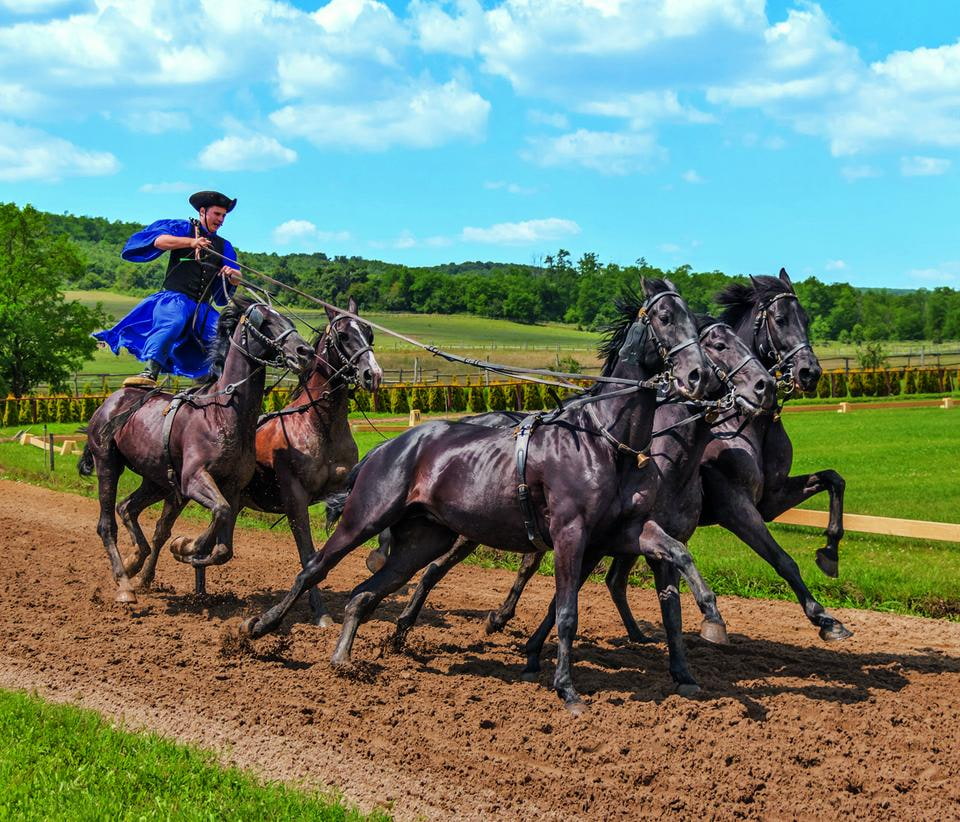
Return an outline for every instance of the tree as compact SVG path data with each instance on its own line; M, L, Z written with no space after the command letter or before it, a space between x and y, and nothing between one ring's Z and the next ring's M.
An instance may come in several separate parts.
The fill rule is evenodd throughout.
M54 237L49 230L44 215L29 206L21 210L11 203L0 206L0 395L10 392L17 396L23 396L40 383L48 382L53 390L64 390L71 374L79 368L84 360L91 359L97 344L90 334L106 324L106 316L100 303L91 309L77 301L67 301L60 289L65 281L77 281L82 275L84 264L78 252L65 237Z

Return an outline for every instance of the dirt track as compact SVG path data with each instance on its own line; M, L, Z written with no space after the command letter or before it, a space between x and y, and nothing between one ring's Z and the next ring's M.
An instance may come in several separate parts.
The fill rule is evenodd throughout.
M575 681L593 705L586 717L572 718L545 684L553 669L547 665L540 685L521 682L518 646L550 600L552 579L537 577L522 601L511 633L481 638L480 619L506 592L511 574L462 566L437 588L405 655L381 655L380 643L391 631L399 604L391 600L358 634L355 676L335 675L326 663L337 634L304 625L305 605L299 606L288 634L256 644L256 655L221 656L223 627L271 602L292 582L296 554L289 533L239 532L235 561L208 574L209 603L192 598L192 570L163 555L157 576L162 590L142 596L135 607L114 606L106 559L94 529L97 507L88 499L0 481L0 539L3 545L0 686L33 689L50 698L82 704L124 721L219 750L223 757L276 779L317 781L334 786L365 809L384 804L399 818L627 818L673 812L685 817L883 817L958 818L960 810L960 624L855 611L842 612L842 619L857 635L839 646L822 644L795 604L726 598L720 602L734 641L728 649L715 648L688 634L692 666L705 690L692 700L672 694L663 644L628 646L604 590L591 585L581 599L581 638L575 648ZM334 614L342 608L347 590L366 574L358 553L327 580ZM631 595L639 617L653 623L659 616L653 592L638 590ZM690 631L699 624L692 601L684 601ZM177 533L199 531L191 522Z

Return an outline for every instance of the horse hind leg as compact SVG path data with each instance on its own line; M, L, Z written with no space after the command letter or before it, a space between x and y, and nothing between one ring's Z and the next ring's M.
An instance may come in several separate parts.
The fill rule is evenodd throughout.
M138 520L139 516L145 508L164 498L165 492L149 480L144 479L140 486L117 506L117 513L125 526L133 541L136 551L134 555L126 557L123 561L124 570L128 577L132 577L138 573L151 552L151 546L146 539Z
M117 526L115 510L118 482L123 466L115 447L112 443L104 458L95 458L98 481L98 493L100 504L100 516L98 520L97 531L102 541L110 563L113 576L118 588L114 601L126 603L135 603L137 599L126 573L117 545Z
M617 555L613 559L605 579L609 594L618 611L630 641L637 643L646 643L654 641L642 631L633 614L628 602L627 593L629 575L636 562L636 558L629 555Z
M161 549L170 536L173 526L188 501L178 495L175 501L169 497L165 499L162 512L156 524L152 542L151 551L145 562L135 583L138 590L151 588L155 577L156 567Z
M487 634L501 632L509 621L514 617L517 603L526 586L537 571L546 552L524 553L520 569L508 594L501 606L495 611L491 611L487 616L484 624L484 628Z

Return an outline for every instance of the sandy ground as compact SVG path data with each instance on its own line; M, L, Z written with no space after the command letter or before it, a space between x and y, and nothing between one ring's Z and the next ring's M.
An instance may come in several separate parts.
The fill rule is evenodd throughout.
M0 481L0 592L0 687L34 690L47 698L88 706L135 728L148 728L219 751L220 756L271 778L329 785L363 808L386 807L398 818L519 819L634 818L672 812L687 817L801 818L960 817L960 624L859 611L840 612L855 637L835 646L820 641L795 604L721 598L733 644L719 649L695 637L700 617L689 599L684 602L692 667L704 690L690 700L673 694L662 642L638 646L627 643L604 589L589 585L581 599L581 636L575 648L575 681L592 705L585 717L572 717L548 687L553 664L546 664L540 684L520 682L520 646L550 599L552 579L535 577L507 634L482 637L479 623L510 586L510 573L460 566L436 589L404 655L381 651L401 604L391 599L359 633L351 675L335 674L326 663L338 632L305 625L306 604L299 604L281 636L258 641L254 653L223 655L225 628L272 603L292 582L297 556L288 532L239 531L234 562L208 574L208 600L192 597L192 570L163 555L156 589L133 606L115 605L104 552L95 531L97 507L90 499ZM327 580L329 602L338 614L350 587L366 575L361 550ZM654 592L634 591L635 612L660 635ZM200 531L189 522L175 533Z

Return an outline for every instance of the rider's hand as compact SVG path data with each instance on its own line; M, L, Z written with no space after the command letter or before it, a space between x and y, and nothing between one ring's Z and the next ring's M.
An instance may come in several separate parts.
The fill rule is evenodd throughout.
M231 285L236 285L240 283L241 275L239 271L226 265L221 268L220 274L225 277Z
M210 247L211 243L210 239L206 237L196 237L194 238L190 238L190 248L195 249L205 249Z

